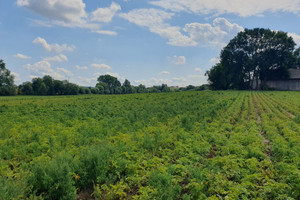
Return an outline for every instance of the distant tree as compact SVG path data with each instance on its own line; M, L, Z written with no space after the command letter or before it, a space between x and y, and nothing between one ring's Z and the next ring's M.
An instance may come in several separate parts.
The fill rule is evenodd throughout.
M55 93L54 84L54 80L51 76L47 75L42 78L44 84L46 85L47 89L47 95L54 95Z
M33 95L34 93L32 85L32 83L28 81L29 82L24 82L23 84L19 86L19 93L22 95Z
M15 95L16 93L16 87L14 85L14 77L11 73L6 67L6 65L3 60L0 60L0 96L9 95Z
M96 86L99 90L99 94L110 94L110 91L108 86L107 83L103 82L100 82L96 84Z
M191 90L195 89L195 86L191 85L188 85L186 88L186 90Z
M94 87L96 88L92 88L91 91L92 94L99 94L100 92L98 87Z
M46 84L45 84L43 81L38 89L37 94L40 95L47 95L48 92Z
M91 94L91 90L89 88L85 88L85 94Z
M212 88L212 89L219 90L225 90L230 88L230 76L226 74L228 74L227 70L221 63L217 63L216 65L212 67L209 71L206 72L206 75L208 75L208 79L210 84Z
M294 51L294 56L296 60L295 62L295 66L293 67L300 67L300 47L298 48Z
M131 84L129 80L125 79L125 80L122 86L122 93L125 94L133 93Z
M69 95L78 95L79 93L79 86L73 83L71 83L65 80L66 81L62 81L64 82L65 90L64 94Z
M115 90L115 94L122 94L122 88L120 87L116 87Z
M39 95L39 88L40 90L41 85L43 82L44 81L40 78L33 78L32 81L32 86L34 93L34 94Z
M147 88L147 89L149 93L157 93L161 92L160 87L158 86L154 86Z
M65 87L63 82L59 80L54 80L53 83L54 88L54 92L56 95L60 95L64 94L65 91Z
M168 84L162 84L160 88L159 88L161 92L169 92L172 90L166 85Z
M85 88L83 87L79 87L79 94L85 94Z
M97 79L100 84L102 82L107 84L108 89L110 93L110 94L114 94L116 89L116 88L121 86L121 84L116 77L114 77L110 75L106 74L107 75L102 75L97 78L99 79Z
M147 91L146 87L144 87L146 86L141 84L136 88L138 94L139 93L146 93Z
M288 68L294 66L295 58L293 54L295 43L292 38L285 33L280 31L273 31L266 29L257 28L252 30L248 29L238 33L221 52L220 58L220 62L216 65L207 73L209 81L215 89L248 89L252 88L255 81L261 80L262 82L273 79L283 79L289 77ZM222 83L215 83L220 82Z

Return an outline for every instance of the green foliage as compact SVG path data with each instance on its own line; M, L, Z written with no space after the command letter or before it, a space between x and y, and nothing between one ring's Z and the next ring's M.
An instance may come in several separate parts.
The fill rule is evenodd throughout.
M285 33L280 31L272 31L268 29L256 28L254 29L246 29L238 33L221 52L220 57L220 63L216 64L208 73L207 71L209 81L214 89L249 89L253 88L255 82L259 80L264 84L264 81L271 80L284 79L289 77L288 69L295 66L296 58L295 60L296 55L293 55L294 51L295 43L292 38Z
M299 124L297 120L300 112L300 97L298 92L203 91L186 91L188 92L120 95L101 95L57 96L32 96L0 97L0 199L142 199L295 199L300 199L300 173ZM59 82L54 81L54 86ZM154 87L159 90L160 86Z
M74 185L74 181L72 177L72 173L76 170L76 164L71 156L67 154L59 155L52 160L48 162L44 162L41 160L36 160L32 166L32 170L33 176L31 182L34 192L35 190L37 195L41 195L45 200L64 200L75 199L76 195L76 189Z
M17 90L16 89L14 85L14 77L11 73L6 67L6 65L3 60L0 60L0 96L2 96L15 95Z

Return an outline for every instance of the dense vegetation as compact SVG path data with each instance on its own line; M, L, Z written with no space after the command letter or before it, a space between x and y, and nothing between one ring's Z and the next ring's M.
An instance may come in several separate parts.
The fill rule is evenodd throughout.
M0 199L125 199L277 199L300 199L300 95L296 92L287 92L206 91L200 92L118 95L94 95L41 97L33 96L0 97Z
M293 38L288 36L287 33L280 31L272 31L268 29L257 28L255 29L246 29L243 31L238 33L221 52L220 57L220 62L218 63L207 72L208 78L212 88L221 90L228 89L255 89L254 84L258 85L258 81L261 81L261 88L255 88L260 89L264 88L265 82L268 80L283 80L289 77L288 69L291 68L299 67L300 55L300 48L295 50L296 43L294 42Z
M3 60L0 59L0 96L15 95L16 93L16 92L14 84L14 77L11 73L6 67L6 65Z

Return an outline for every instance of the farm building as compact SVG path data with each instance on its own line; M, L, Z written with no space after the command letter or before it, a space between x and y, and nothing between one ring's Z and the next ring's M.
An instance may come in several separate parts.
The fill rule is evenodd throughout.
M287 90L300 91L300 69L298 68L296 69L289 69L290 77L289 79L285 80L274 80L266 81L265 86L266 87L271 89L282 90ZM254 81L253 88L257 88L257 87ZM258 83L259 87L261 85L260 80Z

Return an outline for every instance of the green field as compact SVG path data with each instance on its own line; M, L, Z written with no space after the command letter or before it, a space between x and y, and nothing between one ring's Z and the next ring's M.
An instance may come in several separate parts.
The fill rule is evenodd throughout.
M189 92L150 94L68 96L39 97L35 96L0 97L0 199L46 199L50 200L61 199L69 200L76 199L217 199L300 199L300 92L293 92L203 91L205 92Z

